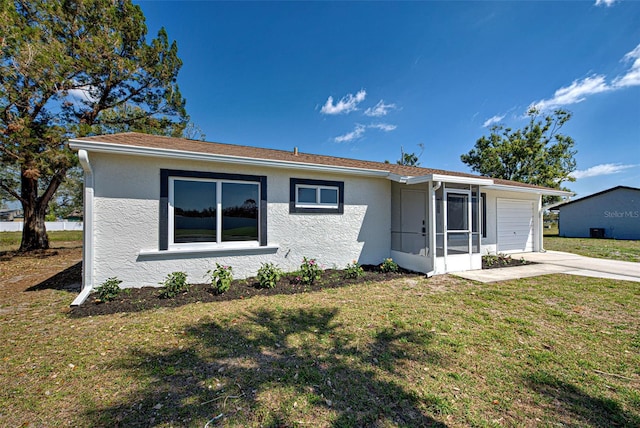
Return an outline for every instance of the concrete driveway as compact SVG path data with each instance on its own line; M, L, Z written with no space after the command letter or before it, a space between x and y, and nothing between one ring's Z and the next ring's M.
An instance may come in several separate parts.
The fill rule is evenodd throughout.
M547 251L543 253L527 253L511 254L512 258L517 259L522 258L527 261L534 262L538 264L513 267L471 271L456 273L455 275L468 279L483 282L492 282L557 273L622 280L640 282L640 263L629 262L592 258L564 252L552 251Z

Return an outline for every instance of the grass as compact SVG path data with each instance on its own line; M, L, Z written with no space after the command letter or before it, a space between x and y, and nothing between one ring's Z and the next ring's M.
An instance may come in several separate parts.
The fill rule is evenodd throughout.
M545 229L544 244L544 249L559 251L568 252L590 257L601 258L634 262L640 262L640 241L634 240L597 239L593 238L567 238L558 236L558 227L550 229Z
M372 283L297 295L260 297L229 302L194 304L176 308L76 319L67 316L67 306L73 295L60 290L42 290L40 299L26 307L19 304L0 313L0 418L5 426L203 426L212 419L210 426L478 426L636 426L640 425L640 293L636 283L560 275L481 285L448 276Z
M19 248L21 240L22 232L0 232L0 251L14 251ZM61 242L77 241L81 244L83 231L52 231L48 233L50 243Z

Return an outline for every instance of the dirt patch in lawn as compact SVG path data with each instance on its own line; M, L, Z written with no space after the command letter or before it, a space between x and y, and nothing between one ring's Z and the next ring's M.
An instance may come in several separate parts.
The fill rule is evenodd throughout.
M11 306L31 303L39 300L38 294L33 291L52 290L63 290L78 294L81 288L82 254L81 244L74 242L66 243L58 241L53 249L41 250L25 253L19 253L15 251L0 252L0 307L5 309Z
M322 271L321 278L310 285L296 283L294 274L285 275L278 282L274 288L260 288L258 281L254 278L233 281L229 290L222 294L216 294L210 284L191 284L188 291L171 298L164 298L160 297L161 288L156 287L129 288L122 291L116 299L106 302L100 302L97 298L96 294L92 294L84 304L71 309L70 316L75 317L80 317L111 314L121 312L135 312L163 307L176 307L192 303L203 302L217 302L251 298L257 296L266 296L320 291L324 289L337 288L354 284L389 280L401 278L423 278L424 274L407 271L402 269L398 272L380 272L376 266L364 265L364 275L358 278L345 278L345 272L341 270L330 269Z

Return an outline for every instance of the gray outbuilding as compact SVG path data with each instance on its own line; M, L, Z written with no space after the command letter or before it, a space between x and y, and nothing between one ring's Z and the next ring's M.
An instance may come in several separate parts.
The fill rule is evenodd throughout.
M618 186L582 198L570 201L556 207L559 212L559 235L565 237L583 237L640 240L640 189L626 186Z

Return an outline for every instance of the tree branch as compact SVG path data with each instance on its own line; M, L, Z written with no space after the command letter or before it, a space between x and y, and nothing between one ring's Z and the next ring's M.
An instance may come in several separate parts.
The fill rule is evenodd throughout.
M10 187L5 184L4 180L0 179L0 188L1 188L13 197L19 201L24 204L26 203L26 200L21 197L17 192Z
M45 191L40 198L41 203L47 205L52 198L55 193L62 182L66 173L66 169L58 171L54 174Z

